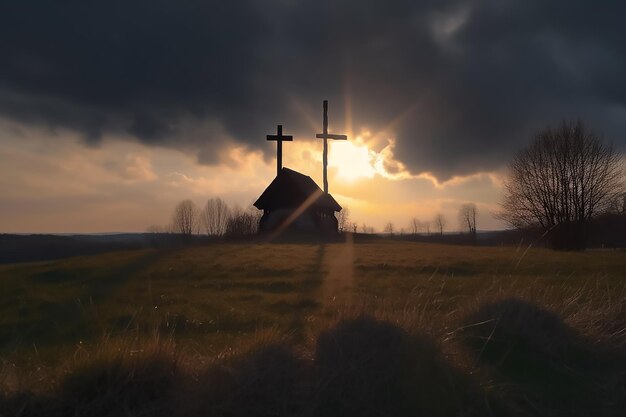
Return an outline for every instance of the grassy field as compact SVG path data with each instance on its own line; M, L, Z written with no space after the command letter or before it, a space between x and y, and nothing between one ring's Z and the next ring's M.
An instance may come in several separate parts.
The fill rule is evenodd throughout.
M626 253L608 251L565 253L533 248L451 246L398 241L354 242L350 235L345 243L307 244L219 244L164 250L138 250L44 262L0 266L0 415L162 415L623 415L626 404Z

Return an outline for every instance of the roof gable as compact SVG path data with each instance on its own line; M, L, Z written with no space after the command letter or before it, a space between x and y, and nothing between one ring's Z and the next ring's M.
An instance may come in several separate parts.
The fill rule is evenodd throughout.
M297 208L310 197L318 192L319 196L312 205L315 207L328 210L341 211L341 207L330 194L325 194L310 177L288 168L283 168L280 172L265 190L253 205L259 209Z

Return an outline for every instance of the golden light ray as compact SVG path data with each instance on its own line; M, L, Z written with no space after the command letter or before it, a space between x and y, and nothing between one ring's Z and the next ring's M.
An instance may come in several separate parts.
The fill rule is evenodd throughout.
M268 238L268 241L271 241L277 237L293 223L297 218L323 195L323 190L317 189L297 208L280 224Z

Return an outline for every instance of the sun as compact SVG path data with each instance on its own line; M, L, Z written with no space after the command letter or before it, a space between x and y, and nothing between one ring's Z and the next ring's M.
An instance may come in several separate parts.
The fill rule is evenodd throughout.
M374 165L376 159L374 153L363 143L362 138L358 137L352 141L332 141L329 152L329 167L335 169L337 173L337 179L348 181L353 181L362 178L371 178L375 175L377 171Z

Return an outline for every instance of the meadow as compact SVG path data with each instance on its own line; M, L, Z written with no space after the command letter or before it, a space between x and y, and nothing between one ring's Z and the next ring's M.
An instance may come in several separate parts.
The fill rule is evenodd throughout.
M348 235L343 243L218 243L177 248L124 251L42 262L0 265L0 415L191 415L546 415L622 415L626 407L626 253L618 251L559 252L539 248L454 246L394 240L361 241Z

